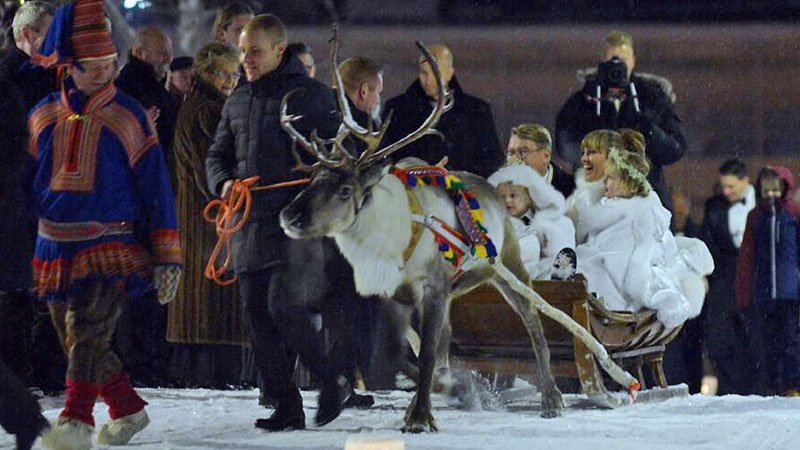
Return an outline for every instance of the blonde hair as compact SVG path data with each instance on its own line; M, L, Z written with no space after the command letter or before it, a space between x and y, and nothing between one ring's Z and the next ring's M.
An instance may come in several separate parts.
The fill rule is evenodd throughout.
M507 188L511 190L511 192L517 191L518 193L521 192L525 201L525 207L522 212L524 214L527 210L535 207L535 205L528 189L528 188L522 185L515 184L511 181L507 181L498 184L496 189L499 194L501 188Z
M611 148L623 149L628 151L640 153L644 156L645 150L645 142L644 137L640 132L630 129L625 129L613 130L604 129L593 131L587 134L581 142L581 149L590 148L602 152L608 159L608 154Z
M28 27L32 29L36 32L40 32L46 17L55 15L55 6L49 2L32 0L24 3L19 7L13 18L11 25L14 39L19 43L22 39L22 32L24 27Z
M620 178L620 185L623 190L635 196L645 197L651 192L651 186L647 179L650 169L650 164L645 155L644 136L637 131L628 129L621 129L618 133L622 142L622 146L612 146L609 151L605 167L605 175L617 174Z
M273 46L283 42L287 42L288 38L288 34L285 26L281 20L278 17L271 14L261 14L256 16L243 27L243 32L250 32L255 30L259 30L265 33L272 41Z
M209 71L213 69L220 64L232 63L238 65L240 54L239 50L226 43L215 41L203 46L197 53L194 60L193 69L195 73L201 76L204 80Z
M241 15L254 15L253 9L246 3L239 1L235 1L227 6L219 10L215 18L213 27L214 39L221 40L224 33L232 23L234 18Z
M633 50L634 46L633 39L631 35L625 32L618 30L613 30L604 38L604 45L607 47L617 47L626 46Z
M511 131L514 136L516 136L520 139L529 140L544 148L548 149L552 149L552 140L551 135L548 129L542 125L536 124L520 124L520 125L513 127Z
M375 62L369 58L361 57L353 57L341 62L338 68L346 91L349 92L358 91L364 83L368 84L370 91L374 91L378 85L378 78L382 73L382 68Z

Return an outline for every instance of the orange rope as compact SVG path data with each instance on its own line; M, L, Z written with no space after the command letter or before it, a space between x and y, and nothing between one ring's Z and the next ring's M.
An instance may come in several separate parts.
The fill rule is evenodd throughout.
M249 218L252 206L252 191L269 190L308 184L311 180L307 178L277 183L265 186L252 187L259 181L260 177L255 176L242 180L236 178L225 198L211 200L204 209L203 214L206 221L214 223L218 240L210 256L204 272L206 277L221 286L229 286L237 281L236 275L226 279L222 279L231 264L231 240L234 234L242 229ZM219 268L215 264L223 253L224 248L224 259L222 264ZM238 221L233 220L240 211L242 211ZM217 208L216 214L211 215L213 208Z

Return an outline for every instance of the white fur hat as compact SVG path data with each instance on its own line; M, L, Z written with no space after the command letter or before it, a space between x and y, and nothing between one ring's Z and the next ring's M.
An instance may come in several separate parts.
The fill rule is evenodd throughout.
M566 207L566 203L563 195L559 192L537 172L526 164L519 163L515 164L514 163L502 167L488 178L489 183L496 187L504 183L509 182L515 185L523 186L527 188L530 196L538 210L553 210L559 214L564 214Z

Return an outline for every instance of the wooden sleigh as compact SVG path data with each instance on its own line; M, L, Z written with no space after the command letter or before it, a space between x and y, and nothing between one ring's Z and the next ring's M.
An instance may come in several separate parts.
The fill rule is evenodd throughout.
M533 281L530 286L553 306L568 314L579 324L591 332L606 349L614 361L637 377L643 389L647 389L643 366L649 366L658 387L668 389L667 381L662 366L665 347L680 331L681 327L666 329L656 318L656 311L650 310L633 313L607 310L595 296L587 292L585 279L578 274L575 281ZM450 316L453 331L451 356L461 361L468 367L483 373L509 375L535 374L536 366L530 363L535 357L527 334L520 319L497 291L489 285L484 285L452 301ZM579 380L581 389L596 405L611 408L621 404L620 396L611 395L605 384L603 375L589 349L563 327L548 317L541 315L550 351L553 374L558 378L570 378Z

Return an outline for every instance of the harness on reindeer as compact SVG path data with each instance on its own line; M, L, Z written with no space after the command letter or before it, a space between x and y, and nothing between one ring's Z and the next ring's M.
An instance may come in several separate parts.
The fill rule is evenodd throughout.
M486 258L493 264L498 253L483 224L483 213L478 200L466 187L458 177L448 171L443 164L432 166L419 166L407 168L394 168L392 172L405 186L413 221L411 240L403 255L406 262L413 253L425 228L432 232L441 255L457 269L452 281L455 281L479 259ZM413 189L421 186L438 186L444 188L451 195L458 220L466 233L462 233L445 223L433 215L425 215Z

